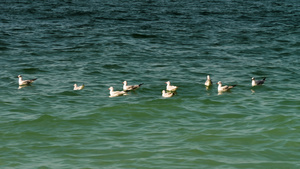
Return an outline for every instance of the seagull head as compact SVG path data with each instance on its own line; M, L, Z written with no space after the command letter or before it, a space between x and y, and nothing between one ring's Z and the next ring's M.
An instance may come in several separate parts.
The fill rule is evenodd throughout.
M127 81L124 81L123 84L127 85Z
M77 84L75 84L72 86L77 87Z
M218 82L216 83L218 84L222 84L222 82L220 81Z
M22 78L22 76L20 75L18 75L18 78Z
M113 87L111 87L109 88L107 89L113 91Z
M253 78L252 76L252 80L255 80L254 76Z
M170 81L168 81L164 83L168 84L166 85L170 85Z

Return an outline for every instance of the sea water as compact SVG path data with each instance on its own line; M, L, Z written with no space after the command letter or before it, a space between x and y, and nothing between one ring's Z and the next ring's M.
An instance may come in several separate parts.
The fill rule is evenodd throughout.
M41 168L170 168L187 169L196 168L300 168L300 97L299 90L300 4L297 0L275 1L204 0L198 1L186 0L104 1L100 0L80 1L75 0L65 1L3 1L0 6L0 88L0 107L1 111L0 126L0 168L20 168L24 169ZM139 89L121 97L110 98L108 89L111 85L117 90L122 90L122 83L125 79L129 85L144 83ZM162 98L161 93L166 87L166 80L179 87L176 94L173 98ZM19 88L17 75L22 75L24 79L38 78L31 86ZM218 94L216 82L222 81L223 85L238 85L230 91ZM251 77L258 79L267 78L263 86L251 87ZM204 85L206 75L210 75L214 85L207 90ZM74 83L86 85L83 90L73 91Z

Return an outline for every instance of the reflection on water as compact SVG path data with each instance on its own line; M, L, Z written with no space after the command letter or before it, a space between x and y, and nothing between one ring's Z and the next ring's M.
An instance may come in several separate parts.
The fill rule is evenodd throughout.
M32 85L30 85L21 85L17 88L20 89L24 88L30 86Z
M211 90L211 87L213 86L205 86L206 88L206 90Z

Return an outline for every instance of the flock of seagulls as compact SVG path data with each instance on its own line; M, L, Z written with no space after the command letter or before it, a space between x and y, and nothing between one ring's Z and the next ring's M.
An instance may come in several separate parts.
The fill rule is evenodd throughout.
M135 90L139 88L143 85L143 83L136 85L128 85L127 81L124 81L123 84L123 91L114 91L114 89L112 86L109 88L110 92L110 96L108 97L115 97L120 96L127 95L128 92ZM167 80L166 85L167 83L166 90L162 90L162 97L172 97L176 94L176 90L179 88L177 86L171 85L170 81L168 81ZM25 86L31 85L37 78L36 79L24 80L23 79L21 75L18 75L19 81L19 89ZM220 81L216 84L218 84L218 92L224 92L228 91L236 86L237 85L233 85L227 86L229 85L222 86L222 82ZM261 80L255 80L254 76L253 78L252 76L252 87L256 86L263 85L266 79L266 77L265 77ZM213 84L211 79L209 75L207 75L207 78L204 84L207 88L211 87ZM84 84L83 83L80 87L76 84L74 84L74 86L73 90L81 90L85 88Z
M114 97L126 95L128 94L126 93L137 89L140 88L141 84L142 85L144 84L142 83L138 85L128 85L127 81L124 81L123 84L123 91L114 91L114 88L112 87L109 88L110 92L110 96L108 97Z
M216 84L218 84L218 91L219 93L228 91L236 86L236 85L227 86L229 85L222 86L222 82L220 81ZM207 78L205 83L204 83L207 88L211 87L213 84L211 79L209 75L207 75Z

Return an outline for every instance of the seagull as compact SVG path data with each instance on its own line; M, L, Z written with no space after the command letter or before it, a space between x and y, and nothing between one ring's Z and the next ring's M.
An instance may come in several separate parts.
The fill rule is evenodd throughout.
M126 95L126 92L124 91L114 91L114 88L112 87L109 88L110 92L110 96L108 97L115 97L119 96Z
M228 86L226 85L227 86L222 86L222 82L220 81L216 84L218 84L218 91L221 92L228 91L234 87L237 85Z
M209 75L207 75L207 79L205 83L205 86L210 87L208 86L212 86L212 82Z
M80 86L77 86L77 84L74 84L74 89L72 90L81 90L86 86L84 84Z
M23 80L21 75L18 75L19 81L19 86L25 85L29 85L37 79L38 78L29 80Z
M127 85L127 81L124 81L123 84L124 84L123 87L123 91L127 91L125 92L131 91L137 89L142 85L144 84L142 83L138 85Z
M178 87L176 86L172 86L170 85L170 81L167 81L166 84L167 84L166 89L167 91L174 92L176 91Z
M263 80L257 80L257 82L253 76L252 79L252 88L253 86L262 85L265 81L266 77L263 78Z
M166 90L162 90L162 97L171 97L175 95L175 93L169 92L164 91Z

